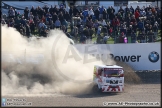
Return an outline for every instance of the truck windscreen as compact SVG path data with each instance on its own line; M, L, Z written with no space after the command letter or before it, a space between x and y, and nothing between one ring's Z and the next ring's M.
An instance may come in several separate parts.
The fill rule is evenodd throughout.
M105 75L112 76L118 76L119 75L118 71L119 73L119 70L105 70L104 73Z

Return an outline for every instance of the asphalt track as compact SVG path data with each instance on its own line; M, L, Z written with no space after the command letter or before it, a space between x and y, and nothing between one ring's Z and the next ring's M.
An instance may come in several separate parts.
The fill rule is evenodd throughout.
M74 96L70 95L56 94L48 95L50 94L44 95L40 95L30 96L30 95L23 97L25 96L13 96L15 95L9 96L5 96L3 97L10 98L25 98L27 102L32 102L32 106L74 106L106 106L111 107L116 105L116 103L112 105L111 102L122 102L124 103L123 106L129 106L129 104L124 102L159 102L159 104L153 103L157 105L153 105L156 106L161 106L161 72L138 72L137 74L141 77L142 81L140 84L125 84L125 89L123 93L93 93L81 95ZM110 102L109 104L108 106L108 102Z

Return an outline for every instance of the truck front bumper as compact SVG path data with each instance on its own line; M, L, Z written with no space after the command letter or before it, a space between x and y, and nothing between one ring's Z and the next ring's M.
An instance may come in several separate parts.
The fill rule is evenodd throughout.
M113 86L111 85L103 85L102 88L102 92L123 92L124 90L124 86L120 85Z

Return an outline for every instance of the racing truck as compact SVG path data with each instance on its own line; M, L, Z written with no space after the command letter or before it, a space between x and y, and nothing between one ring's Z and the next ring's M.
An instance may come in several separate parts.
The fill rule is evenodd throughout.
M95 89L97 88L99 92L122 92L124 89L124 74L123 67L115 65L95 65L94 68L93 77L93 81L95 85L94 87Z

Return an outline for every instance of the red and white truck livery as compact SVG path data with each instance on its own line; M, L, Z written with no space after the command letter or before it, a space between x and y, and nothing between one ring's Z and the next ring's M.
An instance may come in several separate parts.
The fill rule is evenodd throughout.
M93 71L94 77L93 75L93 80L99 91L104 92L123 92L124 88L124 74L123 67L122 67L115 65L95 65L94 68L94 73Z

